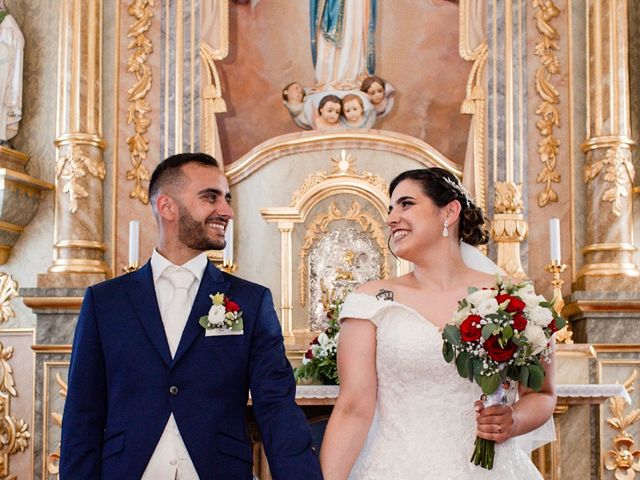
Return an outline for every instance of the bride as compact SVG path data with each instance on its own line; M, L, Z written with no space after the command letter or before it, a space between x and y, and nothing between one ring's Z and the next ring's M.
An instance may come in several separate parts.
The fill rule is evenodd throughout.
M518 446L515 438L539 427L551 417L556 403L552 364L547 365L544 386L539 393L520 388L519 399L513 406L497 405L486 407L478 400L482 391L477 385L459 377L454 367L443 360L441 332L456 310L458 301L467 295L467 286L488 287L495 284L495 277L466 266L460 248L487 243L484 214L470 200L454 175L440 168L405 171L390 183L391 203L388 220L395 255L414 263L414 271L399 278L380 280L365 284L347 298L342 308L338 366L341 384L340 393L326 431L320 457L325 480L359 479L376 480L401 479L501 479L533 480L542 478L525 451ZM493 470L485 470L470 463L476 435L497 442Z

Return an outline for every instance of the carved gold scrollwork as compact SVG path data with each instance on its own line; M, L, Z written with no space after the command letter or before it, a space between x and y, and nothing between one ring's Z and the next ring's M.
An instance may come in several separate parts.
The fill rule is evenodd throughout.
M523 203L520 186L512 182L497 182L495 185L495 205L494 207L495 213L506 213L513 214L522 213Z
M59 447L53 452L47 455L46 466L48 474L55 475L59 479L59 471L60 449ZM63 399L67 397L67 384L58 372L56 375L56 381L61 388L59 392ZM56 412L51 412L51 418L53 423L60 428L62 427L62 422L63 418L61 413Z
M535 124L542 137L538 143L538 154L543 167L537 178L537 182L545 185L545 190L538 195L538 206L543 207L550 203L558 201L558 194L553 188L553 183L560 183L561 175L556 169L560 142L554 135L554 128L560 127L560 115L557 106L560 102L560 97L557 89L551 82L551 77L560 73L560 62L555 52L559 50L559 33L551 24L552 20L559 15L560 11L552 0L533 0L533 7L535 11L536 28L541 35L541 40L535 45L534 54L540 58L541 66L537 68L535 75L535 90L542 100L535 112L541 117Z
M23 452L28 446L31 435L28 429L28 424L22 419L18 419L11 415L11 397L17 397L18 393L15 387L15 382L13 376L13 370L9 362L13 355L14 347L5 347L0 341L0 367L1 371L0 382L0 474L1 478L6 479L15 478L15 476L10 474L10 460L11 456L19 452Z
M606 469L614 472L615 480L633 480L635 477L635 472L640 472L640 451L635 449L635 442L632 435L625 430L640 419L640 409L636 409L626 414L626 402L624 398L620 397L615 397L610 400L609 407L613 417L607 419L607 423L614 429L621 432L613 438L613 449L606 452L604 456L604 464ZM635 389L633 385L638 376L638 371L634 370L631 375L624 384L625 388L629 393Z
M132 51L127 63L127 71L134 74L137 82L127 91L129 106L127 116L127 125L133 124L135 134L127 138L127 142L131 156L132 167L126 173L126 179L136 183L130 194L130 198L135 198L147 205L149 201L148 191L143 182L150 180L149 171L144 164L149 148L149 141L146 134L151 124L151 120L148 115L151 111L151 107L146 97L152 86L152 72L147 62L153 50L152 40L146 35L151 26L153 15L154 0L133 0L127 10L128 14L136 19L128 29L127 37L132 39L129 43L127 48Z
M7 273L0 272L0 324L7 322L10 318L15 317L15 313L10 304L10 301L14 298L18 296L18 291L17 293L18 286L17 282Z
M79 199L88 197L88 189L83 185L82 180L88 174L100 180L104 180L106 173L106 167L104 161L100 158L93 158L83 154L82 149L79 145L72 145L70 153L59 159L56 169L56 178L66 180L66 182L63 187L63 192L69 194L70 198L70 212L73 213L77 212Z
M609 148L602 160L595 161L585 166L584 177L585 183L588 183L598 176L603 169L605 171L604 180L611 185L603 194L602 201L612 202L612 211L615 216L620 216L622 212L622 197L627 197L631 195L635 172L631 159L631 150L626 146L620 145L618 146Z
M498 248L498 265L511 277L518 280L527 278L520 260L520 243L526 238L528 231L528 226L523 214L522 190L521 185L510 182L498 182L494 185L495 191L494 209L496 213L491 224L491 234Z
M383 256L380 273L382 278L387 278L390 272L387 264L388 250L382 225L378 222L367 212L362 210L361 204L354 200L346 213L342 213L335 203L331 203L327 213L319 214L312 222L305 235L304 241L300 251L299 277L299 297L300 305L304 306L306 302L307 280L308 275L306 261L307 256L310 249L317 240L328 231L328 227L330 223L340 220L353 221L359 225L362 232L368 233L378 246Z

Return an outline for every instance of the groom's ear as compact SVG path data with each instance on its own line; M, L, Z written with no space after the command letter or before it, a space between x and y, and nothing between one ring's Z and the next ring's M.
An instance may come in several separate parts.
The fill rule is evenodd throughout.
M155 208L159 216L164 219L168 221L174 221L177 217L177 206L175 201L169 196L164 194L157 195L155 202Z

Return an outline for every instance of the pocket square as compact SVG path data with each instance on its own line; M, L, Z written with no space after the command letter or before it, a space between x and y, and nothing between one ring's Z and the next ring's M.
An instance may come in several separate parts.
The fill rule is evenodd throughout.
M214 336L224 336L239 335L243 335L244 331L242 330L234 330L222 328L211 328L209 329L205 329L205 337Z

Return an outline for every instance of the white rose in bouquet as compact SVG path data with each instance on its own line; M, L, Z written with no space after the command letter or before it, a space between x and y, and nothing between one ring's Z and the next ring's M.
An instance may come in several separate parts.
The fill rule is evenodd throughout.
M468 302L475 306L479 305L481 303L486 300L491 299L496 297L496 291L492 289L479 289L469 295L466 299Z
M524 330L524 334L528 340L532 348L532 354L536 355L541 352L547 347L548 341L547 337L541 327L535 324L529 322Z
M529 320L529 323L532 323L537 326L542 327L546 327L553 319L553 315L551 311L547 308L541 306L537 304L533 306L525 309L525 313Z
M483 317L490 314L494 314L498 312L499 306L495 298L490 298L482 301L476 306L475 310L477 314Z

